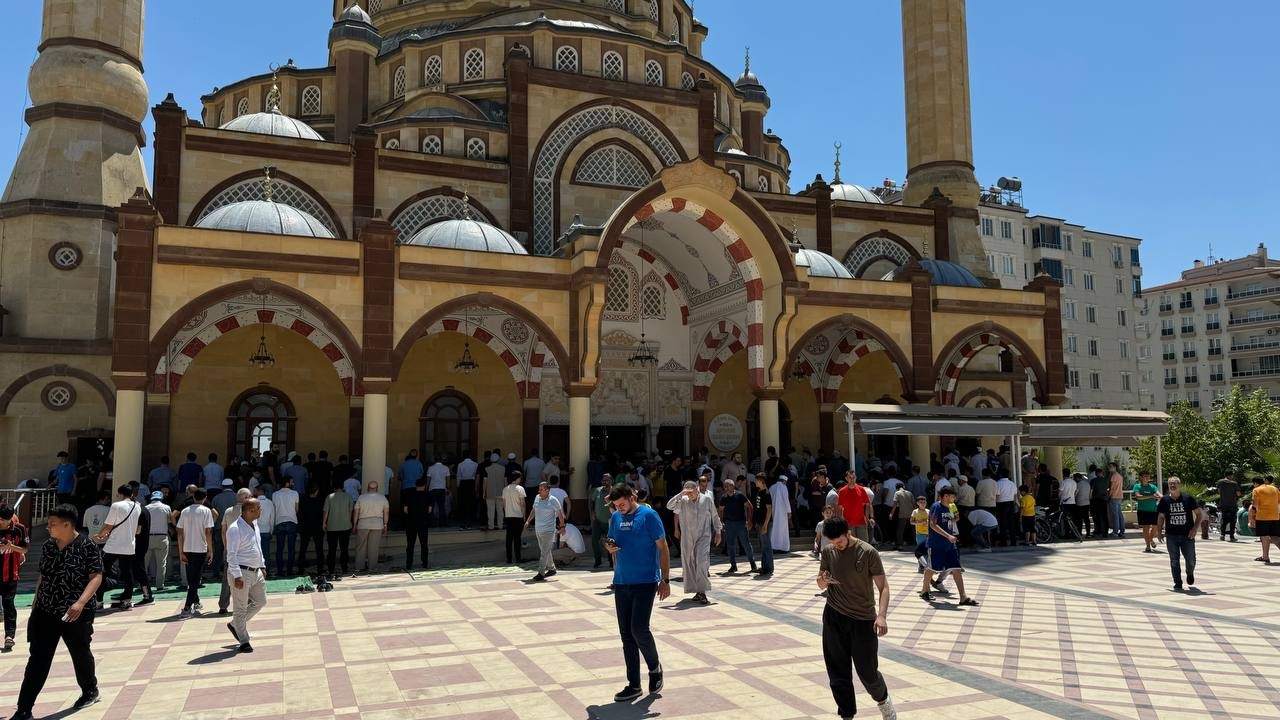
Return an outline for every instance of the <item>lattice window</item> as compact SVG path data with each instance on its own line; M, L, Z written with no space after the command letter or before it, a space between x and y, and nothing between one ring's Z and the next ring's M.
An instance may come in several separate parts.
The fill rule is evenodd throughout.
M242 98L237 102L236 111L236 117L245 115L249 113L249 102L247 98Z
M466 158L474 160L483 160L487 159L487 147L485 141L479 138L470 138L466 144Z
M652 86L662 86L664 83L664 76L662 67L657 61L649 60L645 63L645 83Z
M689 91L694 90L696 86L696 82L693 76L687 72L683 72L681 78L681 86L684 90Z
M635 189L647 185L650 179L650 174L641 161L632 152L616 145L608 145L592 152L582 159L575 170L573 178L575 182Z
M770 189L770 182L768 176L763 174L758 176L757 185L758 190L762 192L768 192Z
M309 85L303 89L301 112L303 116L310 116L319 115L321 111L321 92L319 86L313 85Z
M406 91L407 76L405 66L400 66L395 69L393 76L392 89L392 96L395 98L400 98L404 96Z
M612 10L619 13L626 13L626 0L608 0L607 5Z
M440 194L424 197L399 213L390 223L399 231L400 242L407 242L420 230L433 222L445 219L454 219L468 216L474 219L484 217L482 212L464 205L461 199L453 196Z
M554 225L555 179L559 165L565 154L583 137L601 129L616 128L629 132L650 148L664 166L671 166L680 161L679 152L661 131L645 118L628 109L615 106L594 106L580 111L557 126L545 139L543 149L536 160L534 170L534 217L533 244L535 254L548 255L555 250Z
M898 242L886 237L872 237L861 242L852 248L845 258L843 264L856 277L861 277L874 264L881 260L887 260L898 266L905 264L913 258L912 254Z
M625 67L623 59L619 53L612 51L607 51L602 58L602 74L606 79L617 80L623 80L625 75Z
M555 67L557 71L569 73L577 73L579 70L579 59L577 50L570 46L562 46L557 49L555 59Z
M442 73L443 66L442 59L439 55L432 55L425 61L423 74L424 84L428 86L435 85L441 83L443 78Z
M399 139L394 137L387 140L383 146L387 149L399 149L400 146Z
M381 11L383 6L383 0L368 0L368 13L373 14Z
M609 273L609 280L606 290L604 312L616 315L626 315L630 313L632 288L632 277L629 269L621 266L611 266Z
M714 119L719 120L721 112L720 107L720 98L718 90L714 95L713 111L713 115Z
M466 52L463 63L464 73L464 80L470 81L483 80L485 72L485 60L483 51L478 48L472 48Z
M336 237L340 236L338 230L324 206L306 191L281 178L272 178L273 201L291 206L311 215L321 222ZM262 191L263 178L252 178L237 183L227 188L214 197L204 208L197 220L228 204L250 200L265 200Z
M735 178L738 186L740 187L744 187L743 179L741 173L735 169L730 169L727 173Z
M665 319L665 300L662 288L655 284L647 284L642 290L640 296L641 313L644 319Z
M442 154L443 148L443 144L439 135L426 135L422 141L422 152L426 154L438 155Z
M659 16L660 12L658 0L649 0L649 10L648 12L650 20L657 22L659 21Z

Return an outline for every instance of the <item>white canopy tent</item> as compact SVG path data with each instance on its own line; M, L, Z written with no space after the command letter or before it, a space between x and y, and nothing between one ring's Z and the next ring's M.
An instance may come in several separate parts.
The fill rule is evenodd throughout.
M855 436L859 432L869 435L937 435L978 437L989 436L1010 437L1014 457L1020 457L1022 440L1027 439L1031 445L1050 446L1070 446L1093 445L1124 446L1135 445L1141 438L1154 436L1156 440L1157 481L1163 481L1160 437L1168 432L1169 415L1162 412L1085 409L1049 409L1031 410L945 407L926 405L895 405L848 403L839 408L845 413L848 432L848 454L852 465L856 467ZM1013 463L1014 482L1021 483L1021 463Z

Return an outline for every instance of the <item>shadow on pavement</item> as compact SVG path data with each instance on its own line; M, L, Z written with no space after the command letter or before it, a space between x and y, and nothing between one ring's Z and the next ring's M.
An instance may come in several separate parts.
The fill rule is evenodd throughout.
M613 703L606 705L593 705L586 708L588 720L639 720L659 717L661 713L650 709L653 702L661 697L660 693L648 695L636 703Z
M201 665L214 664L231 658L239 654L238 648L230 648L204 655L188 661L188 665Z

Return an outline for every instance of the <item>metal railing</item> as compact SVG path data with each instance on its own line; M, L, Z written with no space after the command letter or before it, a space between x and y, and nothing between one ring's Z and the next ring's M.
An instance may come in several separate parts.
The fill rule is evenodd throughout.
M1274 368L1262 368L1243 370L1232 370L1232 378L1275 376L1280 375L1280 367Z
M1251 324L1269 322L1280 320L1280 313L1270 313L1270 314L1254 316L1248 316L1241 318L1232 317L1229 321L1229 325L1234 326Z
M1275 340L1271 341L1252 341L1247 343L1231 344L1231 352L1241 352L1274 348L1280 348L1280 340Z
M57 503L56 491L50 489L0 489L0 505L7 505L14 508L15 512L30 529L34 523L41 523L47 520L49 512Z
M1261 288L1253 290L1247 290L1235 292L1233 291L1228 291L1227 296L1228 301L1240 299L1270 295L1280 293L1280 286Z

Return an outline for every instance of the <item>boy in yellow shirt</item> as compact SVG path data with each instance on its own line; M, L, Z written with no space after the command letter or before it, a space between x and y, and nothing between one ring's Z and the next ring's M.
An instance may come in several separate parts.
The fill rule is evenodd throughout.
M911 512L910 520L914 527L916 547L915 553L919 566L918 573L923 574L928 561L927 541L928 537L928 521L927 498L919 495L916 499L916 508Z
M1036 506L1035 497L1031 494L1028 486L1024 484L1019 488L1021 513L1021 523L1026 545L1037 546L1035 525L1036 513Z

